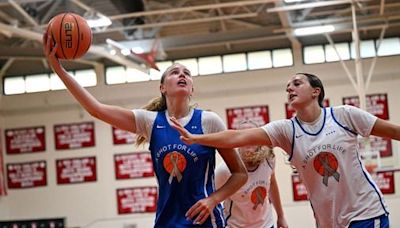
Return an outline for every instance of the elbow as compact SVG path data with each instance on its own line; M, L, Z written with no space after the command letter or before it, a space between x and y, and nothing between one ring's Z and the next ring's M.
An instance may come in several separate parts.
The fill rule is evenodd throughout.
M93 110L88 110L88 113L93 117L97 119L100 119L101 117L101 113Z
M93 117L97 119L102 119L103 114L102 109L99 105L95 105L95 106L90 107L86 109L89 114Z
M240 179L239 177L241 186L245 184L246 184L246 183L248 179L248 175L247 171L243 171L245 172L240 173Z

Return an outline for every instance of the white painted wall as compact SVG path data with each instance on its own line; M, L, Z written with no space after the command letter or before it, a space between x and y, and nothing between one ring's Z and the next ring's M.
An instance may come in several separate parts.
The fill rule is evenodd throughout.
M66 90L25 95L3 96L0 100L2 136L4 140L3 129L45 125L47 149L44 153L38 153L8 156L4 158L6 163L23 162L34 160L47 160L48 183L46 187L8 191L8 196L0 198L0 220L45 218L50 217L66 217L68 227L94 227L98 228L121 227L136 223L138 228L152 227L154 214L124 215L120 217L117 213L115 189L125 187L156 185L156 181L152 178L133 180L116 181L114 175L113 155L117 153L139 151L144 150L131 145L113 146L110 126L95 119L96 139L96 146L92 148L63 151L56 151L52 131L54 124L80 122L94 120L80 108ZM298 64L294 67L195 77L195 93L193 102L198 103L200 108L213 110L225 119L225 108L255 105L269 105L271 121L285 118L284 104L286 100L285 86L289 77L296 72L309 72L319 75L324 82L327 97L332 105L341 105L342 97L357 95L339 63L307 65ZM106 86L102 84L102 77L98 86L88 90L104 103L120 105L129 108L139 108L153 97L158 96L159 81L120 85ZM372 83L367 93L387 93L389 101L389 115L392 122L400 124L400 106L398 100L400 96L400 56L380 58L377 63ZM314 227L314 219L308 202L292 202L291 171L289 166L284 164L284 158L280 149L275 149L278 161L276 172L284 208L290 227ZM61 158L76 157L96 155L98 176L97 182L67 185L56 185L55 160ZM400 218L394 214L400 210L400 172L395 174L397 195L386 195L386 200L392 213L391 219L392 227L400 227ZM394 157L382 161L386 165L399 165L399 142L393 141ZM364 72L368 72L369 59L364 62ZM354 73L354 67L351 62L346 62Z

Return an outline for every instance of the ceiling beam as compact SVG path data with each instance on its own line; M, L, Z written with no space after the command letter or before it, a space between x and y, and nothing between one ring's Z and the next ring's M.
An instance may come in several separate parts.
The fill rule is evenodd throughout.
M93 45L92 44L87 53L91 53L96 55L100 57L106 58L112 61L125 66L137 69L142 71L146 70L136 62L127 58L121 56L115 55L111 55L104 47ZM42 34L37 32L32 31L11 26L0 22L0 30L4 30L12 33L12 34L26 39L38 41L38 42L42 43Z
M287 5L273 8L267 9L268 14L269 13L274 12L287 11L291 11L304 9L311 8L323 7L335 5L346 4L352 4L353 0L332 0L334 1L330 1L316 2L306 3L291 5ZM357 0L357 2L367 2L372 0Z
M242 6L240 7L251 5L270 3L277 1L278 0L249 0L245 1L237 1L215 4L210 4L194 6L165 9L149 11L137 12L134 13L122 14L108 17L112 20L127 18L133 17L137 17L155 15L160 15L187 12L201 10L206 10L222 8L231 7L237 7Z
M186 24L201 23L203 23L213 21L232 19L244 18L257 17L259 13L252 13L237 14L231 15L226 15L210 17L191 19L172 21L168 21L152 23L149 23L141 25L124 26L122 27L109 28L105 30L99 31L94 31L94 33L105 33L123 30L135 29L144 28L150 28L159 27L170 26Z

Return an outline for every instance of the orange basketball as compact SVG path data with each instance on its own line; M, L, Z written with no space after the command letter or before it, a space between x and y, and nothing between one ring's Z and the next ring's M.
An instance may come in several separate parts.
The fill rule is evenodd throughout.
M61 59L76 59L82 57L88 50L91 44L92 40L92 33L91 29L88 24L84 18L76 14L72 13L61 13L52 18L48 24L47 33L50 34L54 42L57 43L57 49L56 56Z

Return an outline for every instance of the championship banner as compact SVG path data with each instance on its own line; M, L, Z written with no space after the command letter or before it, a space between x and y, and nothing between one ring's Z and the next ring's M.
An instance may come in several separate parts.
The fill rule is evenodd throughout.
M285 106L286 118L289 119L293 117L294 117L295 113L295 110L288 104L290 103L285 103ZM330 106L329 99L324 99L323 104L324 107L328 107Z
M366 111L382 119L387 120L389 119L388 102L387 98L387 94L372 94L370 95L366 95ZM358 96L353 96L351 97L345 97L342 99L344 104L360 107L359 100Z
M16 189L36 187L45 186L47 185L46 161L36 161L24 163L13 163L7 164L7 181L9 189Z
M152 213L156 211L157 193L157 187L134 187L136 188L131 188L117 189L117 194L118 214L144 213Z
M295 201L301 201L308 200L307 191L305 186L302 182L299 175L300 174L294 173L291 176L292 181L293 199Z
M150 152L135 152L137 153L132 153L118 154L114 155L114 163L116 179L118 180L125 179L130 179L148 177L154 177L153 165Z
M394 171L378 171L377 173L372 175L372 177L380 189L383 194L394 194L395 192L395 186Z
M376 136L372 136L372 134L369 138L371 145L371 150L380 152L380 157L388 157L393 155L392 150L392 140L389 138L384 138ZM365 145L360 141L359 145L360 151L365 151Z
M56 148L57 150L82 148L95 146L95 141L94 122L85 122L81 123L65 124L54 125L54 133Z
M96 165L96 159L93 155L93 157L84 157L80 158L62 159L56 160L57 184L70 184L74 183L93 182L97 180Z
M269 123L269 111L268 106L264 105L266 106L256 106L244 107L232 108L226 109L227 119L227 125L228 129L237 129L238 125L244 121L246 120L250 120L254 122L259 126L262 126L268 123Z
M0 221L0 227L3 228L43 228L41 227L50 228L62 228L66 227L65 224L65 219L63 218L49 218L45 219L25 220L16 220Z
M128 144L132 144L136 142L136 135L132 133L118 128L112 127L113 143L115 145Z
M6 154L17 154L37 152L46 151L45 136L45 126L39 126L37 127L24 128L12 129L5 129Z

